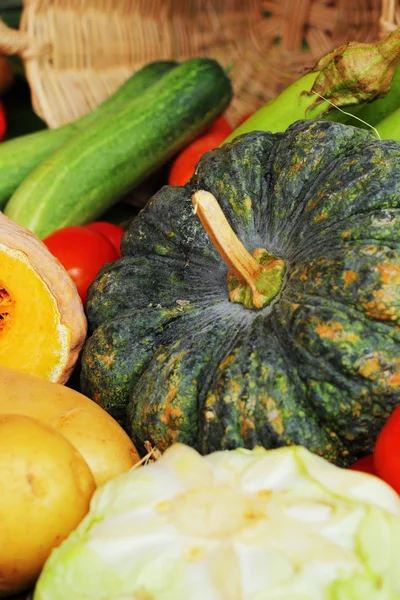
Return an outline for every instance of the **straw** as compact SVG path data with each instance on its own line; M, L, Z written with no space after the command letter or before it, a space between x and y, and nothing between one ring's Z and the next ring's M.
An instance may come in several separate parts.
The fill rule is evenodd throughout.
M34 110L52 128L79 117L99 104L136 70L152 60L173 58L182 60L194 55L207 55L216 58L224 66L233 65L230 74L234 88L234 97L226 115L233 126L246 113L255 110L278 93L307 69L312 67L320 57L346 41L374 41L395 28L399 22L399 5L393 0L245 0L25 0L19 31L10 30L3 23L0 29L0 53L18 53L23 60L31 90Z

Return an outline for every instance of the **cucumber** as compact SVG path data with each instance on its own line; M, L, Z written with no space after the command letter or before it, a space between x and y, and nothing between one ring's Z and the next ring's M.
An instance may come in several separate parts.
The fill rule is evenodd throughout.
M58 228L70 225L77 225L94 220L126 193L198 135L225 110L232 96L231 83L221 66L213 59L201 57L188 60L173 69L136 99L126 103L118 110L104 115L72 138L34 170L14 193L5 209L5 214L18 223L27 227L42 239Z
M137 96L147 89L178 64L173 61L158 61L149 64L138 71L120 86L118 90L95 109L74 121L58 128L52 129L46 129L10 140L0 145L0 209L2 209L12 194L28 174L50 155L78 132L92 123L107 112L117 110L124 103Z

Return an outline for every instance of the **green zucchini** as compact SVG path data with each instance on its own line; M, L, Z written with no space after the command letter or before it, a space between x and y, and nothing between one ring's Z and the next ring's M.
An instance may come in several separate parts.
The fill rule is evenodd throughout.
M107 112L117 110L121 105L142 93L178 64L173 61L158 61L149 64L138 71L122 84L116 92L95 109L76 120L63 126L53 129L46 129L10 140L0 145L0 209L2 209L12 194L28 174L34 169L45 159L77 133L90 125Z
M187 60L172 70L136 99L126 103L117 111L108 113L74 136L30 174L12 196L4 211L7 216L34 232L38 237L43 238L58 228L70 225L78 225L95 219L116 201L198 135L225 110L232 96L231 83L221 66L213 59L202 57Z

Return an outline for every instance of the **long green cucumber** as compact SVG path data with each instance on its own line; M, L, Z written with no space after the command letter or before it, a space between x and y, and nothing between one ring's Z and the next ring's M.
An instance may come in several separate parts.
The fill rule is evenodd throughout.
M25 177L45 159L77 133L90 125L107 112L117 110L121 105L142 93L178 64L173 61L158 61L149 64L138 71L120 86L118 90L95 109L76 120L63 126L53 129L46 129L10 140L0 145L0 208L1 210Z
M198 135L225 110L232 96L231 83L221 66L211 58L195 58L186 61L172 70L136 99L126 103L117 111L105 115L73 137L47 159L27 177L11 198L5 209L5 214L18 223L25 226L41 238L64 226L81 224L94 219L103 213L111 205Z
M304 75L289 86L279 95L261 108L234 131L223 143L227 143L241 134L256 130L262 130L274 133L286 130L289 125L301 119L331 118L358 125L358 120L345 117L337 109L334 115L328 116L333 106L346 110L372 101L388 93L400 58L400 28L385 39L373 44L351 42L336 49L318 61L313 71ZM354 108L355 114L359 117L358 108ZM397 74L396 76L395 88L397 88ZM391 98L386 103L393 102Z

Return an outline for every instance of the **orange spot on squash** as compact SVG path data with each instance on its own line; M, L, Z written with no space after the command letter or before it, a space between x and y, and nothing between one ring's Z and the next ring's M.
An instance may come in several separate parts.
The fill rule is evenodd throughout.
M381 370L381 366L377 356L375 355L364 361L363 365L359 369L360 375L370 380L371 375L375 375L379 374Z
M115 359L113 355L107 354L103 354L105 355L99 355L99 358L101 361L102 362L109 367L115 362Z
M160 417L160 421L164 423L168 423L174 422L181 417L182 417L182 412L180 408L179 407L175 407L171 404L167 404L164 410L162 415ZM167 397L169 397L172 391L168 391ZM174 396L176 393L177 389L176 388Z
M241 419L240 428L240 433L243 438L247 438L250 431L254 431L255 429L255 424L250 418L246 417Z
M321 213L321 214L315 217L314 219L314 223L317 223L328 218L328 215L325 213Z
M219 368L219 369L223 370L224 369L235 359L235 354L233 354L228 356L220 363Z
M397 263L391 262L385 263L380 263L376 266L380 273L380 278L383 284L400 285L400 267Z
M345 287L346 287L352 283L357 277L357 273L353 271L349 270L350 271L346 271L344 275L344 283Z
M321 338L326 339L333 341L350 342L350 343L355 342L359 340L359 336L353 333L354 332L349 332L344 329L343 325L337 322L331 322L327 323L319 323L316 328L316 332Z
M316 332L320 337L325 339L336 340L338 336L343 330L343 326L339 323L335 322L329 323L319 323L316 328Z
M304 167L304 166L306 162L303 158L303 160L296 160L291 166L289 171L290 175L293 175Z
M398 371L392 375L389 380L389 385L392 387L398 387L400 384L400 371Z

